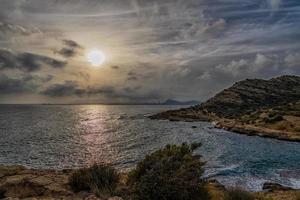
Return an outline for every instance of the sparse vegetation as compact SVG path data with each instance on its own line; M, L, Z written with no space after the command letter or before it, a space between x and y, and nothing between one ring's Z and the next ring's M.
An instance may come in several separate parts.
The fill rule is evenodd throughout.
M273 123L278 122L283 120L283 117L281 115L274 113L270 113L266 119L265 117L264 121L267 123Z
M191 144L193 145L182 144L181 146L173 145L168 145L164 148L146 156L146 158L137 165L136 169L131 172L129 178L129 183L133 190L133 199L138 200L151 200L155 199L172 200L204 200L209 199L207 190L205 188L203 183L200 178L203 172L203 167L204 163L200 161L200 156L193 155L193 151L201 145L197 144Z
M119 176L115 169L111 167L103 165L94 165L89 168L78 169L78 170L74 172L70 178L69 183L73 191L77 192L82 191L90 191L100 196L100 194L110 194L113 192L117 185L119 178Z
M224 200L253 200L255 199L254 195L246 191L236 188L234 189L230 189L225 193L225 197Z

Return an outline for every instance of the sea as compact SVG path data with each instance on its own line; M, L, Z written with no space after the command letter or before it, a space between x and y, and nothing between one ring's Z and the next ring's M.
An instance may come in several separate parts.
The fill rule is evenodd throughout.
M214 179L228 187L238 186L250 191L260 191L265 182L274 182L282 185L300 189L300 143L250 136L242 135L219 129L214 128L213 124L205 122L172 122L165 120L150 120L148 116L162 111L179 108L179 106L151 105L0 105L0 164L7 165L23 165L30 168L45 169L55 169L76 168L89 166L95 163L104 163L112 165L121 171L127 171L131 169L148 154L168 144L175 144L201 142L202 146L194 153L202 155L202 160L206 162L202 179Z

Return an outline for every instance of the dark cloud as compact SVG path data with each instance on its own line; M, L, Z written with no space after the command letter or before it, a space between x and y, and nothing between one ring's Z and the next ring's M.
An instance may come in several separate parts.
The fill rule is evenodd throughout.
M1 75L0 76L0 95L10 94L29 93L35 93L40 86L40 85L48 82L52 80L54 76L50 75L46 76L43 77L23 74L22 77L16 78L11 78L4 74L3 74Z
M138 80L138 76L136 72L131 71L129 72L128 72L127 76L127 80L130 81L134 81Z
M67 63L63 61L57 60L53 58L46 56L30 53L24 52L26 53L14 53L10 51L1 49L3 50L0 50L0 70L3 69L19 69L23 71L27 71L29 72L36 71L40 69L44 66L49 66L55 68L63 68Z
M120 69L120 67L116 65L112 65L114 66L111 66L111 68L116 70L119 69Z
M23 75L24 78L22 79L25 81L33 81L39 83L45 83L49 82L54 79L54 76L53 75L41 76L33 75L29 74L27 75Z
M66 58L70 58L75 56L81 53L81 51L83 48L83 47L79 45L79 44L72 40L62 40L63 44L67 47L64 47L59 50L55 50L54 53L57 53L62 56Z
M0 93L1 95L6 94L22 93L32 91L33 88L29 87L27 84L28 81L23 79L19 80L20 79L9 78L8 76L4 75L0 75Z
M52 97L57 97L70 96L74 95L79 96L83 95L85 92L84 90L80 89L78 83L75 81L66 81L62 84L55 84L49 87L43 91L42 90L41 94Z
M63 48L57 51L54 52L57 53L64 57L68 58L73 57L77 54L76 50L72 48Z
M63 42L62 40L63 44L70 48L75 48L73 49L80 48L84 48L76 42L72 40L63 40Z
M7 23L3 22L0 21L0 38L6 39L9 38L19 36L28 36L34 34L42 34L42 31L38 28L37 27L31 28L26 27L14 24Z
M51 97L68 97L72 96L83 97L99 97L106 98L110 100L122 99L122 101L135 102L147 102L151 101L156 100L161 97L160 93L154 89L149 92L142 91L142 87L138 86L133 87L129 87L117 88L113 86L108 86L94 87L96 86L81 87L78 82L74 81L66 81L61 84L55 84L47 88L40 94Z
M41 94L52 97L56 97L73 96L85 96L101 94L113 94L114 92L114 88L112 87L99 87L101 88L90 87L82 88L80 87L78 82L74 81L68 81L70 80L66 81L62 84L55 84L47 88L43 91L42 90Z

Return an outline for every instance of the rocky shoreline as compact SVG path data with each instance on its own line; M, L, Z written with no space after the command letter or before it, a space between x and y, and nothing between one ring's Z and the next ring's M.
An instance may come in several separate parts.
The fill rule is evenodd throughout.
M158 115L150 116L151 119L162 120L168 120L172 122L180 121L187 122L210 122L215 125L213 126L216 128L225 130L233 132L238 134L242 134L250 136L257 136L265 138L269 138L286 141L295 142L300 142L300 133L298 132L293 132L281 130L276 130L268 128L262 127L256 125L252 125L238 122L238 121L231 119L214 118L201 116L200 118L195 118L197 117L191 118L175 116L170 115L169 117L165 114L164 113L162 117L159 113Z
M266 138L270 138L274 139L287 141L294 142L300 142L300 134L297 132L292 132L281 130L276 130L268 128L253 125L240 123L233 120L221 120L214 123L216 128L218 128L233 132L240 134L244 134L250 136L257 136Z
M73 169L59 170L45 170L31 169L21 166L6 166L0 165L0 199L14 200L23 199L29 200L38 199L42 200L59 199L64 199L69 200L73 199L84 200L103 200L91 193L85 192L74 193L71 189L69 183L69 178L74 171ZM282 197L287 200L298 200L299 194L299 190L295 190L291 188L282 186L275 183L265 183L261 192L253 193L258 196L271 197L274 199L279 199ZM220 199L220 198L226 190L224 186L214 180L211 180L206 183L208 190L212 197L217 196L216 199ZM115 196L107 198L107 200L122 200L122 198L120 197Z
M294 76L280 76L282 77L273 78L269 80L253 79L249 79L238 82L232 86L220 92L202 104L177 110L170 110L150 116L151 119L177 121L193 122L198 121L211 122L215 123L215 127L242 134L252 135L296 142L300 142L300 77Z
M62 170L47 170L29 169L25 167L21 166L6 166L0 165L0 199L6 199L15 200L22 199L31 200L38 199L43 200L60 199L73 200L71 199L86 200L101 200L93 194L86 192L74 193L71 189L69 185L69 178L74 171L75 170L70 169ZM112 197L108 200L121 200L121 198L117 197Z

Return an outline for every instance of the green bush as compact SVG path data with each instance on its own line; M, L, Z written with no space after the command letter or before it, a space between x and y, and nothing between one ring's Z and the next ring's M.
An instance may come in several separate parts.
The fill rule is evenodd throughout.
M230 189L226 192L224 200L255 200L255 197L250 193L246 191L239 189Z
M104 193L112 193L114 189L115 189L119 179L119 176L115 169L111 167L103 165L94 165L89 168L85 168L76 170L72 175L70 178L69 183L73 191L77 192L82 191L89 191L93 192L99 196L99 194Z
M136 169L131 172L129 176L129 183L133 190L133 199L138 200L153 200L157 199L164 200L204 200L209 199L207 190L205 188L203 183L200 178L203 173L203 167L204 163L200 161L200 156L193 155L193 151L201 145L195 143L191 145L183 144L181 146L173 145L168 145L164 148L146 156L144 160L137 164Z

